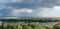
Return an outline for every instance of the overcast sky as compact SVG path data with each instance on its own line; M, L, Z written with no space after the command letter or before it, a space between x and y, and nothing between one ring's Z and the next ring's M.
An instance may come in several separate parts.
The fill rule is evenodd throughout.
M0 0L0 16L23 16L26 17L24 16L33 17L60 17L60 0Z

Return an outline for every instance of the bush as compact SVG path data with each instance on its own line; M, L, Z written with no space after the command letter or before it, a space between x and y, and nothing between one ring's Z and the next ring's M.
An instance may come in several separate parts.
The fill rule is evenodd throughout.
M22 29L32 29L32 27L30 26L27 25L29 24L23 24L22 27Z
M57 24L53 26L53 29L60 29L60 24Z

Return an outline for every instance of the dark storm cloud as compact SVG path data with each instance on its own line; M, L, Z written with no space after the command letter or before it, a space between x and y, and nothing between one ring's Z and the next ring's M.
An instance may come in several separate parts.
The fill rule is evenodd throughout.
M2 9L1 11L0 9L0 13L4 15L2 16L10 16L11 15L11 11L13 10L7 9Z
M21 9L21 8L32 8L35 9L35 8L39 8L39 7L46 7L46 8L51 8L55 6L60 6L60 0L21 0L19 2L17 1L17 2L13 2L13 0L10 0L8 1L6 0L7 3L5 4L3 3L6 6L9 6L15 8ZM15 0L14 1L15 1ZM10 2L9 2L10 1Z
M4 4L6 6L10 6L16 8L20 8L18 9L23 8L35 8L42 7L46 7L49 8L47 7L51 8L55 6L56 4L56 6L60 6L60 0L7 0L9 1L6 0L5 3L6 4L2 3L4 2L4 0L0 0L3 2L0 2L0 3ZM17 2L14 2L15 1Z
M6 4L7 6L11 6L17 8L32 8L43 7L54 7L52 6L59 4L55 2L57 1L55 0L22 0L22 2L18 2Z

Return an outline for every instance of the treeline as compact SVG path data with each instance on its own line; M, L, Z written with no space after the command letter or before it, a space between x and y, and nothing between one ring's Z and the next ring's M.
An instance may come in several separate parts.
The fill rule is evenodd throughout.
M18 21L29 22L56 22L60 21L60 20L56 20L50 19L43 19L45 20L41 19L0 19L0 21L6 21L11 22L12 21L17 22Z

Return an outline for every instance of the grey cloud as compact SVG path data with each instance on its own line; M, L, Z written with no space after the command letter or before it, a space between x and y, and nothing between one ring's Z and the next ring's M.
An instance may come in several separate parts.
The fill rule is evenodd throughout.
M35 11L31 14L31 16L37 16L36 14L40 13L40 11L45 11L43 10L43 7L46 7L46 8L51 8L55 6L60 6L60 0L22 0L21 2L15 2L13 3L13 2L11 2L4 4L7 7L8 7L8 11L13 11L10 9L15 8L15 9L22 9L23 8L33 9ZM7 12L7 10L2 10ZM38 8L40 8L39 10ZM4 12L3 13L4 13ZM10 13L10 12L9 12ZM7 14L8 14L8 13ZM23 14L24 14L24 13Z
M53 6L59 4L55 2L58 2L55 0L23 0L22 2L18 2L6 4L7 6L11 6L17 8L32 8L43 7L51 7L49 8L53 7L55 7Z
M8 1L11 1L6 4L3 5L10 6L16 8L20 8L18 9L23 8L35 8L42 7L46 7L49 8L47 7L51 8L55 6L56 4L56 6L60 6L60 0L23 0L19 2L13 2L10 0Z

